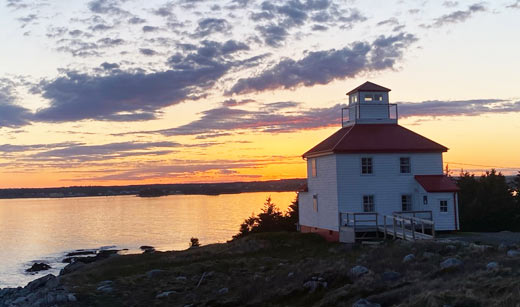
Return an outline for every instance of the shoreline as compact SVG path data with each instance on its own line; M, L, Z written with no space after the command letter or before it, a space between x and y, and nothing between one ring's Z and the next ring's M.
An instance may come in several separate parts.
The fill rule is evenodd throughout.
M515 282L520 276L520 247L517 242L513 244L487 245L449 239L416 242L386 241L380 244L368 246L331 243L314 234L288 233L261 233L225 243L212 244L180 251L111 256L102 260L82 265L70 265L69 271L56 277L46 277L21 289L13 290L8 299L22 301L45 296L45 303L38 306L49 306L50 302L59 306L117 306L136 305L179 306L234 306L239 305L262 306L351 306L364 301L383 306L398 305L402 306L477 305L507 305L520 299L519 285ZM6 297L5 290L0 290L0 306L6 306ZM510 293L510 295L496 295L493 289L501 289L499 293Z

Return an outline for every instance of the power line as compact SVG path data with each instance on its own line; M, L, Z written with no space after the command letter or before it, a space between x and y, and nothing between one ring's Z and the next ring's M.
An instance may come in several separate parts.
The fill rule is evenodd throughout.
M444 163L448 164L463 165L472 166L485 167L499 169L512 169L512 170L516 169L520 169L520 167L512 167L494 166L486 165L474 164L455 162L449 162L447 161Z

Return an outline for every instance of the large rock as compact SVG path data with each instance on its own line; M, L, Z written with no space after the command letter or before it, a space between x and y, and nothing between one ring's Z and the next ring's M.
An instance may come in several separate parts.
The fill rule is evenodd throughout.
M159 269L154 269L147 272L146 271L146 276L149 278L155 278L164 274L165 274L166 271Z
M29 292L33 292L37 289L44 287L49 288L56 287L59 283L57 277L51 274L49 274L42 277L32 281L25 287Z
M520 251L516 250L510 250L507 252L507 256L510 257L516 257L520 256Z
M449 258L440 263L440 268L444 270L452 270L461 268L463 266L463 262L460 260L456 258Z
M409 254L405 256L402 261L403 263L407 263L411 262L415 260L415 255L413 254Z
M359 265L358 265L351 268L350 272L352 276L356 277L360 277L368 273L369 273L369 269L363 266Z
M76 262L74 262L67 265L61 270L60 271L60 275L65 275L80 269L84 267L85 265L85 263L78 261Z
M31 267L31 268L26 269L26 272L37 272L45 270L51 269L51 266L45 263L34 263Z

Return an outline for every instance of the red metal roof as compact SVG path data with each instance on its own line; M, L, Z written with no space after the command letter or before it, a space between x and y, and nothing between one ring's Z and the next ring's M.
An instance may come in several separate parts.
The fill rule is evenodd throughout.
M396 124L357 124L342 128L320 143L302 155L305 157L316 155L334 153L395 153L408 152L412 153L423 152L445 152L449 149L441 145L410 130Z
M460 191L454 180L444 175L417 175L413 178L428 192L453 192Z
M387 92L392 91L389 89L384 87L368 81L366 82L347 93L346 95L349 95L353 93L362 91L377 92Z

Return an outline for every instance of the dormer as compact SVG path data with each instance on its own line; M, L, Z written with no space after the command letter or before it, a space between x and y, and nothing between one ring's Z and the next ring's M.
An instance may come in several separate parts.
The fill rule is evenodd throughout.
M397 105L389 103L389 92L392 90L368 81L347 93L349 100L348 107L342 109L342 126L348 126L354 124L370 124L383 123L381 124L397 123Z

